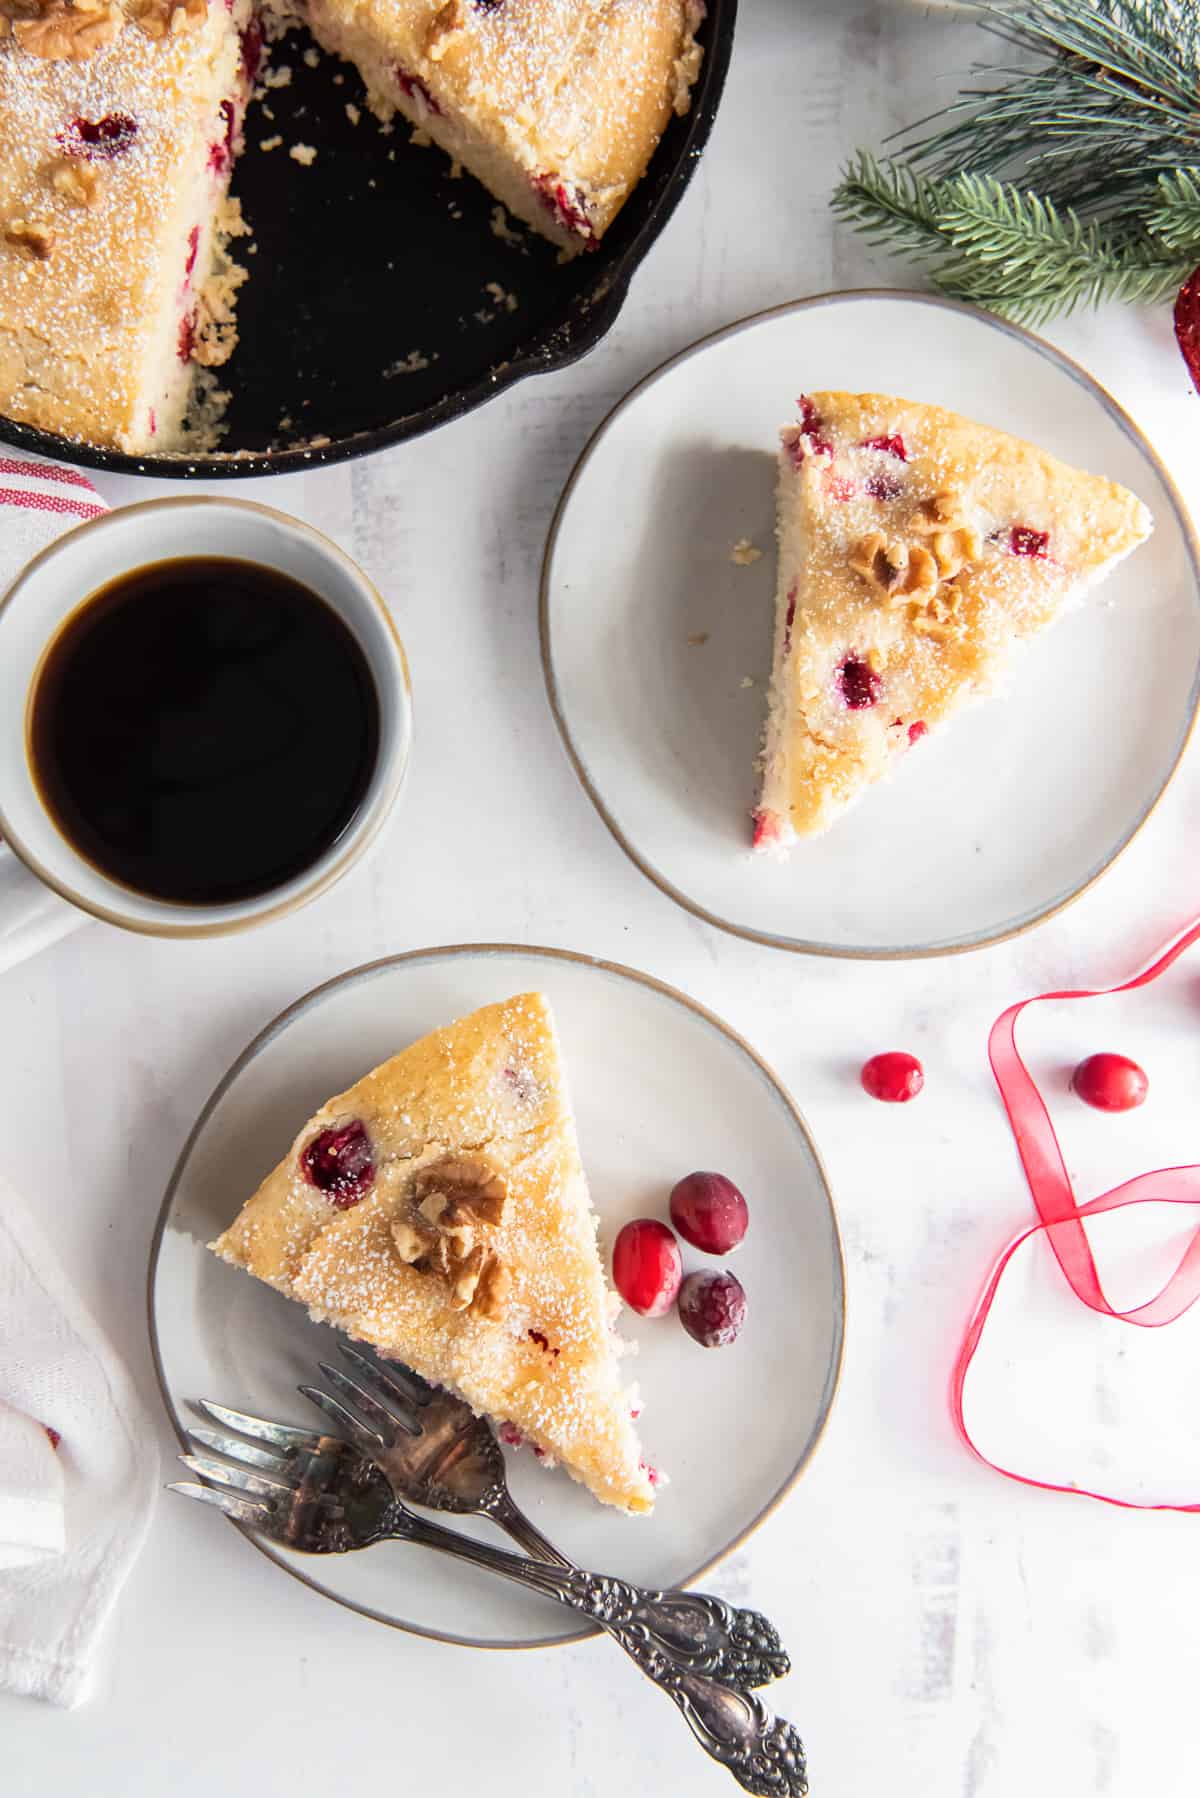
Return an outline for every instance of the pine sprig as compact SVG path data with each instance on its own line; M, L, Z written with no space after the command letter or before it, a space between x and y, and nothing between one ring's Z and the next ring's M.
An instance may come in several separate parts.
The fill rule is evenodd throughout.
M1030 323L1106 298L1145 303L1169 297L1200 259L1200 7L1191 0L1018 0L1016 7L988 7L986 28L1037 65L990 67L947 108L898 134L894 154L885 161L860 151L845 170L832 204L836 213L873 241L920 259L940 289Z

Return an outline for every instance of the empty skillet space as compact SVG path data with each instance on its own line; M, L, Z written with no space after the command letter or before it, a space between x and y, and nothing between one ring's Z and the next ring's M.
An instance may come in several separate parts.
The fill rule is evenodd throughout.
M824 298L746 322L686 353L634 391L590 443L565 497L547 553L543 598L547 672L562 727L594 799L634 860L678 898L724 925L786 946L881 954L971 946L1033 921L1080 890L1132 836L1170 775L1195 711L1200 644L1200 604L1189 530L1149 451L1083 375L1046 346L981 315L909 296L868 293ZM803 389L877 390L951 407L1133 488L1155 513L1155 534L1093 594L1015 657L1001 697L968 710L918 746L889 781L872 791L825 836L798 844L785 862L748 854L749 821L769 668L774 575L772 447ZM732 546L748 537L765 553L752 567L733 565Z
M310 1323L303 1309L211 1255L204 1246L227 1224L317 1105L415 1038L484 1004L538 987L548 993L559 1024L606 1266L617 1229L629 1218L647 1212L664 1217L671 1184L697 1166L725 1171L747 1193L752 1223L733 1264L748 1292L750 1316L740 1341L725 1350L702 1350L675 1319L623 1318L621 1334L639 1345L625 1372L646 1403L640 1431L646 1455L672 1475L651 1519L630 1519L601 1506L562 1472L542 1470L528 1451L506 1452L515 1498L541 1529L582 1564L654 1586L683 1582L738 1541L806 1463L831 1402L842 1342L842 1273L836 1226L819 1160L788 1097L736 1038L678 996L607 965L541 950L433 950L349 974L302 1001L246 1051L202 1116L168 1194L151 1276L151 1309L164 1394L177 1422L187 1422L187 1400L200 1396L289 1422L319 1421L295 1389L335 1347L334 1332ZM584 1633L557 1607L430 1553L395 1544L347 1557L307 1558L267 1551L328 1595L393 1623L481 1644L533 1644ZM457 1519L454 1525L493 1543L502 1539L488 1525ZM686 1267L722 1263L687 1249Z
M334 439L374 431L443 401L516 353L521 342L561 313L574 294L594 278L586 257L560 267L555 249L518 225L510 242L491 229L496 201L465 172L455 180L444 152L412 143L410 126L400 117L386 133L368 110L363 84L353 67L325 54L313 68L304 61L308 35L293 31L273 53L272 65L292 68L291 81L249 109L245 151L235 167L233 186L257 244L238 303L240 345L225 373L232 394L223 449L265 449L320 435ZM292 144L312 144L319 153L308 168L289 159ZM261 143L282 136L280 146L263 152Z

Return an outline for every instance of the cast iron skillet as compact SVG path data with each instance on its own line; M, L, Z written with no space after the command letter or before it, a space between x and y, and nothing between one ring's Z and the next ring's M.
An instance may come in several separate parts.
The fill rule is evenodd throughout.
M177 479L267 475L342 461L418 435L477 407L518 379L564 366L588 352L615 322L635 269L677 206L710 132L730 59L737 0L707 0L702 69L687 116L673 117L643 179L598 248L560 266L555 248L521 228L520 244L498 238L491 226L494 201L470 176L454 180L444 153L412 144L404 120L384 135L366 109L362 86L351 67L326 56L312 69L303 60L308 37L294 33L274 52L274 65L291 64L292 80L252 109L233 184L257 243L238 305L240 344L226 371L232 396L221 454L137 456L81 444L0 418L0 441L89 467ZM310 167L289 160L287 148L310 138L320 151ZM278 134L283 145L265 153L258 146Z

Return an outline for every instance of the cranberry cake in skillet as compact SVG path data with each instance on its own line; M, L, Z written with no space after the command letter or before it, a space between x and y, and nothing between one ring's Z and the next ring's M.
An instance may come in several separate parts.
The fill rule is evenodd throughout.
M673 111L686 112L702 54L693 36L704 14L699 0L231 0L0 0L0 411L16 421L131 453L213 446L222 398L213 372L236 347L233 302L244 273L230 258L230 244L247 229L228 197L230 170L241 146L241 121L272 40L297 27L360 70L372 109L386 125L399 115L484 183L506 210L571 256L598 243L642 174ZM320 119L310 133L319 149Z
M1017 644L1037 633L1148 536L1153 523L1137 496L1107 479L1069 467L1035 446L932 405L882 395L823 391L800 399L800 422L783 430L778 482L779 561L773 671L762 763L761 801L753 822L755 848L782 850L799 836L821 833L869 786L883 777L966 702L992 692Z
M605 1281L553 1017L545 995L530 992L476 1012L415 1042L323 1106L301 1129L290 1150L212 1247L218 1255L307 1306L311 1313L464 1397L477 1413L495 1418L504 1441L528 1440L542 1456L559 1462L601 1501L633 1513L652 1510L656 1476L642 1460L634 1427L635 1397L620 1380L614 1320L620 1303Z

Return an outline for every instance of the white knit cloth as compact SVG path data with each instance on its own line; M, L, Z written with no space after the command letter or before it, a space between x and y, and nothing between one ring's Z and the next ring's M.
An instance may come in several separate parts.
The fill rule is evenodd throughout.
M5 592L29 559L69 527L108 510L88 479L76 470L32 458L0 444L0 595ZM87 919L84 914L36 884L10 852L0 845L0 972L53 943Z
M154 1430L119 1360L77 1297L24 1203L0 1178L0 1688L72 1707L86 1698L95 1663L97 1640L145 1536L158 1486L158 1459Z

